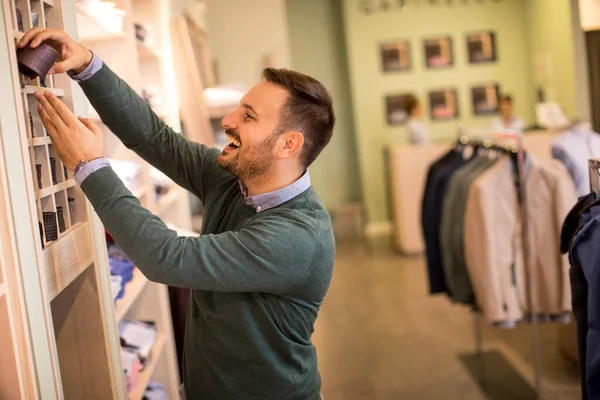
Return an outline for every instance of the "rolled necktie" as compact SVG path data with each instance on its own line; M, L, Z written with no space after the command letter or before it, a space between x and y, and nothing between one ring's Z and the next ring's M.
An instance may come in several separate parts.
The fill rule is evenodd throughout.
M46 242L54 241L58 239L58 230L56 212L43 212L42 214L43 218L44 228L46 238Z
M34 78L39 75L42 84L45 84L44 80L50 69L59 58L60 54L53 48L45 43L41 43L38 47L34 48L26 47L17 50L18 69L20 73L29 78Z

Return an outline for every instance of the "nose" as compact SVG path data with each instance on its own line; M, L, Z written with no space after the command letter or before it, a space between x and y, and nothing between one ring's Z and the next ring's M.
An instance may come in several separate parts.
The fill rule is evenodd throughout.
M236 129L237 126L235 118L236 111L233 111L224 117L221 122L223 128L228 129Z

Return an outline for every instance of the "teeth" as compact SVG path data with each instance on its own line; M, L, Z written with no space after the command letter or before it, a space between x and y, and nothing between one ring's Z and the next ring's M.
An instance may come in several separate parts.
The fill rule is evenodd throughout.
M239 141L237 140L232 136L228 134L226 136L228 141L229 141L235 145L235 146L240 147L241 145Z

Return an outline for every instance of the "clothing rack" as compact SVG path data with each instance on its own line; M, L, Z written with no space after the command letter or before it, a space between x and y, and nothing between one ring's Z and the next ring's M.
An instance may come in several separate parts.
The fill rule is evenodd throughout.
M590 184L590 188L591 192L600 194L600 158L595 159L589 159L588 162L589 172Z
M516 156L517 177L516 181L518 196L520 203L521 224L526 290L526 295L530 310L532 361L534 372L534 382L537 399L542 399L541 368L541 357L539 327L538 315L534 308L529 260L530 251L527 236L528 221L527 202L525 186L525 153L522 143L522 133L512 132L492 133L492 137L476 137L464 135L460 137L458 143L465 146L483 147L487 149L498 150ZM483 345L482 344L481 316L479 312L475 312L474 317L476 350L481 359ZM600 165L600 159L590 160L595 162L596 179L589 181L596 182L600 194L600 175L598 169Z

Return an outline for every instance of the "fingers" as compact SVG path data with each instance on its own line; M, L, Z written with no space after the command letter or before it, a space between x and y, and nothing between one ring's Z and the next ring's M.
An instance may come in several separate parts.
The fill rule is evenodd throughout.
M51 138L53 141L57 134L57 130L51 119L41 105L38 105L37 110L38 108L38 113L42 121L42 122Z
M27 32L21 39L17 45L18 48L22 48L27 46L32 39L37 35L44 30L44 28L38 27L36 27ZM34 47L36 46L31 46Z
M49 71L48 74L57 74L66 72L72 68L69 65L69 60L65 60L54 64Z
M45 92L44 97L48 99L49 102L53 107L64 122L68 125L72 127L76 126L77 122L77 118L74 114L57 96L50 92Z
M97 125L90 119L81 117L78 117L79 121L80 121L90 130L95 134L98 134L100 130L99 129Z
M41 94L40 92L36 92L34 96L40 104L43 109L47 115L48 118L57 129L59 131L67 126L67 124L60 115L55 108L49 101L49 100L46 96Z

